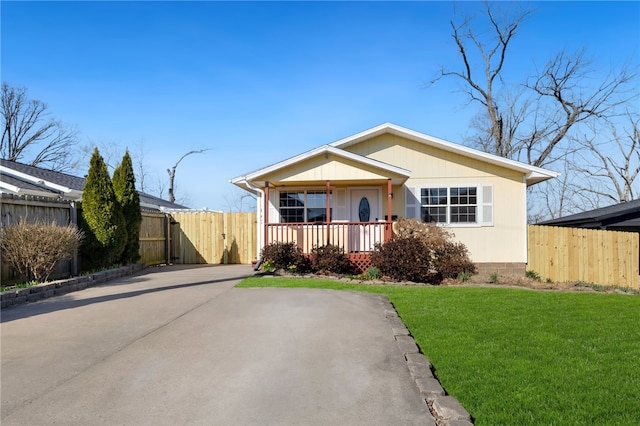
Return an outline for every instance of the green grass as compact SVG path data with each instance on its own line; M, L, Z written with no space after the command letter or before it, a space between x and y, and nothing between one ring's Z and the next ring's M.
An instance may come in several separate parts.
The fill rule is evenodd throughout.
M394 305L422 350L434 365L437 375L447 392L457 398L474 418L477 425L637 425L640 421L640 297L614 294L540 291L501 288L372 286L311 279L251 277L243 281L239 286L310 287L365 291L386 295Z
M10 284L2 285L0 285L0 291L5 291L19 289L31 287L40 284L38 281L31 281L29 282L18 282Z

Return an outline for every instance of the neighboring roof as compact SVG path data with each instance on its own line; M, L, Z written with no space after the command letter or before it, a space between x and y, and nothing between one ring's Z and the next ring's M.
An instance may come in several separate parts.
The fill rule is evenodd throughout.
M541 225L547 225L570 226L590 228L624 227L631 228L640 228L640 199L636 199L631 201L579 213L539 223Z
M80 200L87 179L60 172L52 171L7 160L0 158L0 192L18 195L27 195L66 199L76 201ZM156 209L164 208L185 209L186 207L139 191L141 207Z
M320 147L244 175L230 180L232 184L240 184L257 179L264 175L326 152L354 160L364 164L373 165L389 171L409 177L411 172L407 170L352 153L343 149L359 142L385 134L392 134L443 150L489 163L520 172L525 175L527 186L532 185L559 176L559 173L490 154L440 139L390 123L385 123L357 134Z
M0 181L4 182L8 181L9 176L13 178L15 182L23 182L51 192L59 196L74 199L80 197L85 183L85 179L70 175L65 173L47 170L3 159L0 159ZM19 191L17 195L22 195Z
M162 209L189 209L188 207L175 203L163 199L149 194L138 191L140 200L141 207L157 206Z

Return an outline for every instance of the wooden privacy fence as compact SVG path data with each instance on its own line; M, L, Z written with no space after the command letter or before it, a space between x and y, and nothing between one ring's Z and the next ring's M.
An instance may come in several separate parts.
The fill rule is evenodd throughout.
M169 236L167 227L169 222L168 214L143 211L140 232L139 245L140 243L139 253L141 257L140 261L150 265L165 263L169 263L168 252L168 246Z
M40 221L47 223L55 223L61 226L65 226L71 223L77 223L77 212L74 204L67 201L60 201L45 199L38 197L20 197L7 194L2 194L0 201L0 217L2 226L7 226L19 223L20 219L25 219L29 223L34 223ZM21 278L18 273L11 264L4 261L4 259L0 259L0 282L5 282ZM72 260L59 263L51 277L67 276L72 273L74 266Z
M639 278L640 250L639 246L640 234L636 233L563 227L528 225L528 269L536 272L543 278L558 282L572 281L630 288L639 288Z
M257 240L256 213L231 213L194 211L167 214L143 212L140 237L140 247L141 261L150 264L166 263L189 264L250 264L255 257Z

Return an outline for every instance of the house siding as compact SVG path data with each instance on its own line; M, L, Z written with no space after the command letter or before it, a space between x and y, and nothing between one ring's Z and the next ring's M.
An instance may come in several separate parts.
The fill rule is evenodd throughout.
M526 190L523 174L481 161L448 152L390 134L385 134L357 144L347 147L349 151L410 170L412 174L403 187L394 186L393 213L399 217L407 217L406 211L407 195L404 188L411 188L419 201L419 188L429 187L476 186L480 187L489 185L493 187L493 226L448 226L458 240L466 245L474 262L481 263L504 262L521 264L526 262Z
M302 184L307 184L310 182L323 182L327 180L334 180L338 177L341 181L364 182L377 181L382 181L386 182L387 177L378 170L373 167L364 167L363 164L359 163L332 155L314 157L293 165L285 169L268 174L261 178L267 181L278 182L289 185Z

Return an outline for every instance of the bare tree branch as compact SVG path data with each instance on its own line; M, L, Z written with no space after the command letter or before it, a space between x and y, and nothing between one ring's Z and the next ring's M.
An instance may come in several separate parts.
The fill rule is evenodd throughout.
M581 190L617 203L630 201L637 198L640 194L640 117L634 115L628 111L625 116L627 121L621 132L614 123L609 122L609 138L603 131L592 126L590 138L585 135L577 141L584 149L580 156L580 161L576 163L575 170L583 176L583 183L580 187ZM615 146L615 150L610 149Z
M211 149L202 149L198 150L193 150L188 152L181 156L179 160L169 169L166 170L169 176L168 196L170 202L175 202L174 185L175 175L177 167L184 158L190 155L195 154L201 154Z
M592 78L591 62L587 60L584 51L573 55L559 53L549 61L541 72L524 84L516 91L504 83L502 76L509 52L509 47L519 28L531 12L516 9L503 11L497 9L497 3L485 2L483 8L484 24L488 30L482 31L483 23L467 17L459 25L451 21L452 35L461 60L461 68L457 70L441 69L439 74L430 84L446 77L453 77L463 83L464 91L471 103L477 103L482 106L482 112L474 121L474 125L480 131L471 137L472 141L483 150L503 157L520 160L539 167L546 166L559 160L571 150L567 138L568 132L578 124L591 119L602 119L615 114L617 108L629 102L634 95L631 83L638 75L625 68L612 73L597 86L588 88L583 82Z
M4 126L0 143L0 154L3 159L25 163L32 166L43 167L58 171L68 171L77 167L77 161L73 161L77 139L77 131L48 116L46 104L38 100L28 100L25 87L13 87L3 82L2 85L1 104Z

